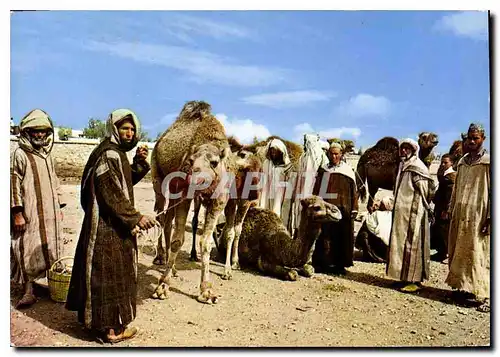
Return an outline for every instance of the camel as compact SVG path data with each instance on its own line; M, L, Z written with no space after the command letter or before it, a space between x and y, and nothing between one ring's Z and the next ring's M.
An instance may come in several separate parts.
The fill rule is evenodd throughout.
M456 171L458 163L461 158L467 151L466 143L467 137L467 133L461 133L461 139L463 140L458 140L454 141L449 150L448 154L452 156L453 160L453 167Z
M175 260L184 242L186 220L193 196L200 200L205 207L206 213L203 233L200 246L202 255L200 293L197 300L204 303L216 303L218 296L213 293L210 281L209 266L211 243L211 236L219 216L223 211L230 196L226 191L214 198L212 196L216 191L221 180L228 175L228 158L230 151L228 142L223 125L219 122L211 112L211 107L208 103L201 101L190 101L185 104L176 120L160 137L153 150L151 163L153 183L155 194L155 211L163 214L167 197L168 199L168 209L165 214L160 215L164 228L166 256L166 267L153 294L153 298L163 299L167 297L168 291L172 276L175 272ZM172 237L170 232L175 218L175 226ZM194 191L192 183L196 183L198 189Z
M397 172L400 160L399 155L399 141L392 137L384 137L377 142L374 146L366 150L360 158L357 165L356 182L360 199L365 201L367 193L365 181L368 187L369 198L367 205L368 211L372 212L373 199L379 188L393 190L397 176ZM418 142L420 147L419 154L419 158L427 164L425 165L430 165L428 157L431 156L432 149L438 144L438 138L436 134L432 133L420 133Z
M240 238L239 250L241 265L256 268L263 273L281 278L281 279L294 281L298 279L298 274L308 277L314 275L314 268L308 262L314 248L314 244L321 232L321 224L325 222L340 221L341 213L337 207L326 202L318 196L311 196L300 201L302 206L300 224L295 237L292 237L278 215L270 210L253 207L249 209L244 221ZM223 249L227 243L223 237L218 245Z

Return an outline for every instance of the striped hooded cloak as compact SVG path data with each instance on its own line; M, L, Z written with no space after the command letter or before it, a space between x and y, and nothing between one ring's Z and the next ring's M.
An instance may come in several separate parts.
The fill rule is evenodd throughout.
M418 144L412 139L401 140L400 146L405 143L412 145L416 152L409 160L401 163L394 191L394 202L393 219L389 245L389 253L386 273L391 278L407 282L421 282L429 278L430 254L430 241L429 204L436 190L436 186L426 166L418 157Z
M20 234L11 231L11 279L21 284L44 277L46 272L62 253L62 228L60 219L61 209L65 204L59 181L56 175L54 163L50 154L53 146L53 124L48 114L38 108L27 114L20 122L21 135L19 141L19 147L15 149L11 157L11 173L10 208L22 207L26 223L26 230ZM47 138L47 144L37 149L33 147L26 129L29 128L50 128L51 131Z
M135 114L128 109L120 109L111 113L107 122L107 136L91 154L83 172L81 188L81 203L85 214L79 239L76 250L73 271L66 306L68 310L78 311L78 320L90 329L103 330L125 326L135 319L136 313L137 278L137 241L131 232L143 215L134 208L133 185L140 181L150 169L149 164L134 162L131 166L125 153L135 147L140 136L140 124ZM133 121L136 131L132 143L126 144L120 142L117 125L121 121L127 118Z

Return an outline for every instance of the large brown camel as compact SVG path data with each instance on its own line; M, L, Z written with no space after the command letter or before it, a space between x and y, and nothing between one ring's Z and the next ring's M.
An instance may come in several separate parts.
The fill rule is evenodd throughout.
M184 242L184 238L186 221L191 202L193 198L191 194L200 199L205 207L206 213L203 233L200 246L202 255L200 293L198 301L206 303L213 303L217 301L217 296L213 293L209 277L209 265L211 246L211 236L219 216L223 211L230 196L225 192L216 198L212 197L223 177L227 176L228 159L230 151L224 128L211 112L211 108L209 104L202 101L190 101L185 104L178 118L162 135L157 142L152 153L152 175L155 194L155 212L163 212L168 197L168 209L161 219L164 226L166 257L166 268L153 295L154 298L166 298L174 268L176 257ZM173 235L170 234L174 218L175 224ZM192 190L194 181L198 185L196 190ZM172 194L179 196L174 198Z
M239 251L242 266L246 266L257 269L266 274L276 276L286 280L297 280L299 274L310 278L314 272L314 268L308 262L314 248L314 244L321 232L321 223L341 220L341 212L337 207L326 202L318 196L311 196L300 201L303 208L301 212L300 224L295 237L292 237L278 215L271 210L253 207L249 209L244 221L240 238ZM223 237L219 244L223 251L227 243Z
M395 183L400 160L399 155L399 141L392 137L384 137L377 142L374 146L366 150L360 158L357 165L356 182L360 199L364 201L367 195L366 184L368 187L369 198L367 205L368 211L372 212L373 199L379 188L393 190ZM438 143L438 136L433 133L424 132L419 134L418 144L420 148L419 153L419 157L429 167L431 162L428 158L431 154L432 150Z

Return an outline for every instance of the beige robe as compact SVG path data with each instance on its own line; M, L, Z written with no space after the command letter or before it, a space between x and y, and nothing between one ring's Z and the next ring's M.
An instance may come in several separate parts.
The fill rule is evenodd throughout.
M491 196L490 171L490 158L488 154L484 154L478 162L470 164L466 162L466 155L458 163L457 175L450 204L451 219L448 239L449 271L446 282L449 286L475 294L478 298L489 298L490 262L490 235L481 234L481 229L486 219L490 217Z
M51 156L40 154L35 151L28 152L21 148L17 148L11 156L11 184L10 207L23 207L26 224L26 229L24 233L18 234L11 232L11 253L13 257L11 269L11 277L15 282L23 284L28 281L32 281L45 276L45 272L63 253L62 244L62 227L60 206L64 204L62 191L57 177L55 173L54 164Z
M430 175L426 166L418 157L414 156L402 166L396 182L394 197L395 196L392 226L389 244L389 253L386 273L391 278L407 282L420 282L429 278L430 254L430 231L428 205L436 190L436 186Z

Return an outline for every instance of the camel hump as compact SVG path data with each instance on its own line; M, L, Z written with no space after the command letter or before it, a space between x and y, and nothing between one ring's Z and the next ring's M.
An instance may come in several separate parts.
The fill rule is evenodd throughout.
M203 118L212 116L211 111L211 106L209 103L202 101L188 101L183 107L179 116L180 119L186 121L202 120Z
M384 137L377 142L374 147L378 149L385 150L391 150L398 149L399 147L399 142L396 138L392 137Z

